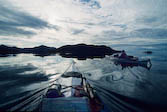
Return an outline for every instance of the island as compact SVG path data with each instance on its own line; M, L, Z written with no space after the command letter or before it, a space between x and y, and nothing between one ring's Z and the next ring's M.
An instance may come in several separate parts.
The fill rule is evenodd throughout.
M38 56L43 56L41 57L48 56L58 54L63 57L70 58L76 58L82 60L84 60L88 58L104 58L106 54L107 55L112 55L112 54L120 52L120 51L115 50L107 46L103 45L93 45L81 44L78 44L74 45L66 45L58 48L45 46L43 45L31 48L21 48L9 46L4 45L0 45L0 57L4 57L12 55L12 56L15 55L22 53L30 54L30 53L35 55Z

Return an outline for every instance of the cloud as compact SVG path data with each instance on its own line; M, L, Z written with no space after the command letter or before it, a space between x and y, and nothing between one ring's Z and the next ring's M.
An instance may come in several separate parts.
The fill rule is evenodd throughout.
M57 27L49 25L46 21L42 20L27 13L19 11L13 8L9 8L2 5L0 5L0 35L6 35L4 36L11 35L26 35L28 36L37 34L33 31L29 29L37 29L52 28L57 29Z
M166 30L167 26L166 19L167 21L166 11L167 9L166 4L166 0L147 0L149 1L141 0L5 0L0 0L0 36L4 39L0 38L0 43L6 43L18 45L26 47L29 47L42 44L48 45L52 45L56 47L61 45L70 44L74 44L82 42L94 44L99 43L103 43L108 45L113 43L120 44L128 42L130 43L135 41L136 42L143 43L144 40L148 42L153 41L158 43L163 41L166 36ZM15 35L22 37L12 40ZM22 38L24 35L32 38ZM20 42L27 43L27 44L21 45ZM2 35L10 35L3 37ZM11 4L13 5L11 8Z
M153 23L158 21L160 19L157 17L145 17L143 20L144 23Z
M82 29L72 29L72 33L73 35L77 35L84 32L86 30Z
M58 20L59 22L68 23L74 24L87 25L91 26L96 25L98 24L88 21L76 21L71 19L69 20Z
M108 30L102 31L100 35L96 35L96 37L101 37L99 36L104 37L107 39L112 39L114 40L126 38L135 38L133 39L138 38L145 38L160 39L167 38L167 29L149 28L144 28L140 29L134 30L130 32L118 31L112 30Z
M82 3L83 4L91 6L90 7L98 9L102 7L101 6L99 2L94 0L80 0L78 1Z
M119 37L124 35L124 33L122 32L117 32L113 30L107 30L109 31L104 31L102 32L104 36L112 37L113 36L118 36Z
M0 35L6 36L11 35L15 36L20 35L24 35L31 36L37 34L35 32L29 31L28 31L14 27L10 26L1 26L1 21L0 23Z
M125 30L126 28L127 30L127 25L125 24L114 24L116 25L111 25L114 26L119 27Z
M153 28L145 28L141 29L135 30L131 32L131 36L133 36L145 38L152 38L156 39L157 37L157 39L162 38L167 38L167 29L163 29Z
M107 43L109 44L112 40L112 42L118 41L122 42L120 41L124 39L130 38L127 33L121 31L109 30L105 30L100 33L100 34L92 36L94 37L93 41L95 42L96 40L99 44L100 42Z

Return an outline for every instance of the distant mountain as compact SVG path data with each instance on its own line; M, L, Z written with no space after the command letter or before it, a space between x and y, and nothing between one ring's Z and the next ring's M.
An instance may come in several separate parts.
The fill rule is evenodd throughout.
M82 44L79 44L75 45L66 45L61 47L57 49L57 53L58 53L63 57L72 58L70 57L75 58L81 59L92 58L102 58L106 56L104 55L112 55L113 53L120 52L115 50L114 50L109 47L102 45L90 45Z
M20 50L22 49L15 47L11 47L4 45L0 45L0 54L5 54L3 55L8 54L16 54L20 53Z
M56 54L56 48L52 47L49 47L42 45L40 46L39 46L32 48L25 48L21 49L22 51L22 53L32 53L39 56L47 56L52 54Z
M79 44L75 45L66 45L56 49L57 48L52 47L48 47L43 45L32 48L23 48L11 47L3 45L0 45L0 56L8 56L10 54L28 53L30 53L34 54L38 56L46 56L58 53L59 54L63 57L72 58L84 59L89 58L102 58L106 56L104 55L112 55L114 53L121 52L119 51L113 50L112 48L102 45L90 45L82 44Z
M31 48L23 48L11 47L4 45L0 45L0 57L3 57L8 56L12 54L26 53L30 53L40 56L47 56L52 54L56 54L56 48L52 47L48 47L43 45L37 47Z

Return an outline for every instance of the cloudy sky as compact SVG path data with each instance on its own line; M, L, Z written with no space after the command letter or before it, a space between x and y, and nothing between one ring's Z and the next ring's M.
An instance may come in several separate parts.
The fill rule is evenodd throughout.
M43 44L44 45L53 46L58 47L62 45L69 44L85 43L90 44L103 44L107 45L120 44L136 44L167 43L167 0L0 0L0 44L3 44L21 47L31 47Z

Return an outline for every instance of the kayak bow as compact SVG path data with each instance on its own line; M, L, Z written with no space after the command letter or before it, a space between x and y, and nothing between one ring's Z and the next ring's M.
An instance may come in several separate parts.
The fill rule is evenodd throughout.
M42 99L40 110L42 112L46 112L50 111L55 112L106 112L108 111L106 107L104 109L104 104L101 99L97 96L96 92L91 86L88 81L81 72L77 71L78 70L76 67L74 62L73 61L72 66L73 70L69 72L65 72L61 77L61 81L59 81L55 82L55 87L51 88L48 89L48 90ZM67 80L71 80L71 85L63 85L56 82L64 82Z

